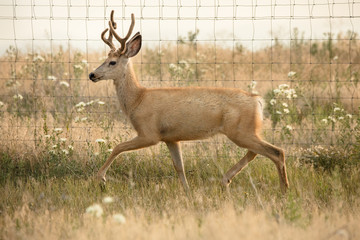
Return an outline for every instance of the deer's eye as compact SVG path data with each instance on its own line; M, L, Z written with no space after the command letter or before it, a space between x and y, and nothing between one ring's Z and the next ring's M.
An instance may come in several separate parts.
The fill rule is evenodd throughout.
M115 65L116 63L116 61L111 61L110 60L109 65Z

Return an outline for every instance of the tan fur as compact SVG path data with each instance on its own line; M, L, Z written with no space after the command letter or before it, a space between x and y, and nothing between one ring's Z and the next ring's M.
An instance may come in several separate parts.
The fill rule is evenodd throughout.
M202 88L198 87L176 88L145 88L140 85L135 75L131 61L127 56L127 48L138 51L141 44L141 34L139 38L134 38L127 43L124 55L112 50L104 63L89 76L94 82L105 79L113 79L120 104L123 111L129 118L138 135L133 140L117 145L108 159L98 173L98 178L104 181L107 170L117 155L122 152L150 146L162 141L166 143L170 151L175 168L178 173L185 190L189 189L184 170L179 141L202 139L208 138L216 134L223 134L239 146L249 150L245 157L225 174L222 182L227 187L232 178L237 174L258 154L268 157L275 163L279 174L281 188L284 192L288 187L285 163L284 151L264 141L260 137L262 118L262 100L259 96L248 93L238 89L226 88ZM116 61L116 65L110 66L110 61Z

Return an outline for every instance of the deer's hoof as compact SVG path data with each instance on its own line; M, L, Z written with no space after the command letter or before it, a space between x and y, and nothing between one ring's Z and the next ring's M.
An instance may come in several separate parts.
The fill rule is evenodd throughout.
M97 178L97 181L100 187L101 191L105 191L106 189L106 180L105 176L101 176L99 175L95 178Z
M224 176L222 180L222 182L221 182L223 187L228 188L231 182L231 180L230 180L226 177Z

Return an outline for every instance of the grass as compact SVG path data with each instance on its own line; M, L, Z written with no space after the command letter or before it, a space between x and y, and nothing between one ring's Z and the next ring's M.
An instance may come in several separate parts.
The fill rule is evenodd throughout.
M169 45L160 52L147 48L143 49L141 55L134 59L136 71L144 86L217 86L238 87L262 95L266 101L264 137L269 141L286 149L290 188L286 196L280 193L278 176L274 165L270 160L259 156L234 179L228 190L222 188L220 183L223 174L246 153L220 135L209 140L182 143L186 172L191 190L189 196L184 193L164 144L119 156L108 172L106 191L101 191L93 176L104 162L115 145L134 136L124 115L120 113L112 82L88 83L87 76L90 70L101 62L102 54L96 52L85 55L79 51L70 52L60 48L52 53L21 53L10 47L6 55L1 57L0 90L0 192L0 239L109 239L113 238L180 239L225 239L234 238L253 239L355 239L359 238L360 157L359 73L360 53L357 37L350 41L341 41L342 36L322 42L294 38L289 46L278 42L272 46L250 52L238 44L233 52L226 48L216 48L216 62L213 44L199 44L190 39L181 39L178 46ZM106 197L111 197L110 203L103 202Z
M227 238L239 234L249 239L266 234L267 238L302 239L308 237L318 239L327 237L341 230L355 239L359 236L357 229L359 222L359 170L354 170L346 174L336 171L331 173L325 172L318 172L306 166L299 166L298 159L288 158L288 170L291 187L288 193L284 196L280 194L276 169L268 159L260 158L256 160L234 180L228 191L221 188L220 182L222 170L229 168L235 159L208 159L200 156L193 160L187 160L185 166L192 194L186 196L172 166L169 156L160 154L160 158L133 153L128 156L122 155L109 170L106 191L102 192L93 178L93 169L87 164L78 164L70 170L66 164L59 164L56 173L34 165L30 168L27 160L17 159L10 156L2 156L2 170L0 206L1 214L1 238L27 239L58 238L71 239L84 238L93 239L98 238L105 239L117 236L145 238L193 238L208 239ZM85 210L95 203L101 204L104 212L102 216L96 217ZM120 213L125 216L126 223L118 223L113 216ZM106 196L114 197L112 203L102 203ZM42 157L38 165L47 165L46 158ZM352 187L348 187L344 178L351 180Z

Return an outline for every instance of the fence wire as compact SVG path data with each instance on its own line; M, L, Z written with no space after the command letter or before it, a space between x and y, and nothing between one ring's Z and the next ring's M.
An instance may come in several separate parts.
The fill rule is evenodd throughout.
M39 147L46 145L49 151L61 151L67 155L76 145L87 146L95 144L94 151L100 151L97 145L106 142L106 151L119 142L131 138L134 133L119 107L114 87L109 80L94 84L88 80L88 74L105 59L109 50L100 38L100 34L107 26L111 10L115 10L119 33L124 34L128 29L131 12L136 16L135 32L140 31L143 37L143 46L140 54L133 59L136 73L141 84L147 87L198 86L234 87L262 95L266 101L264 128L264 137L271 142L289 149L337 145L341 143L345 147L354 143L353 134L356 129L356 116L360 101L359 91L360 51L359 39L360 21L360 1L309 1L265 1L180 1L89 1L58 1L15 0L0 2L0 24L3 30L0 40L1 53L0 94L1 141L4 148L16 148L20 145ZM223 148L227 140L218 137L203 142L202 148Z

